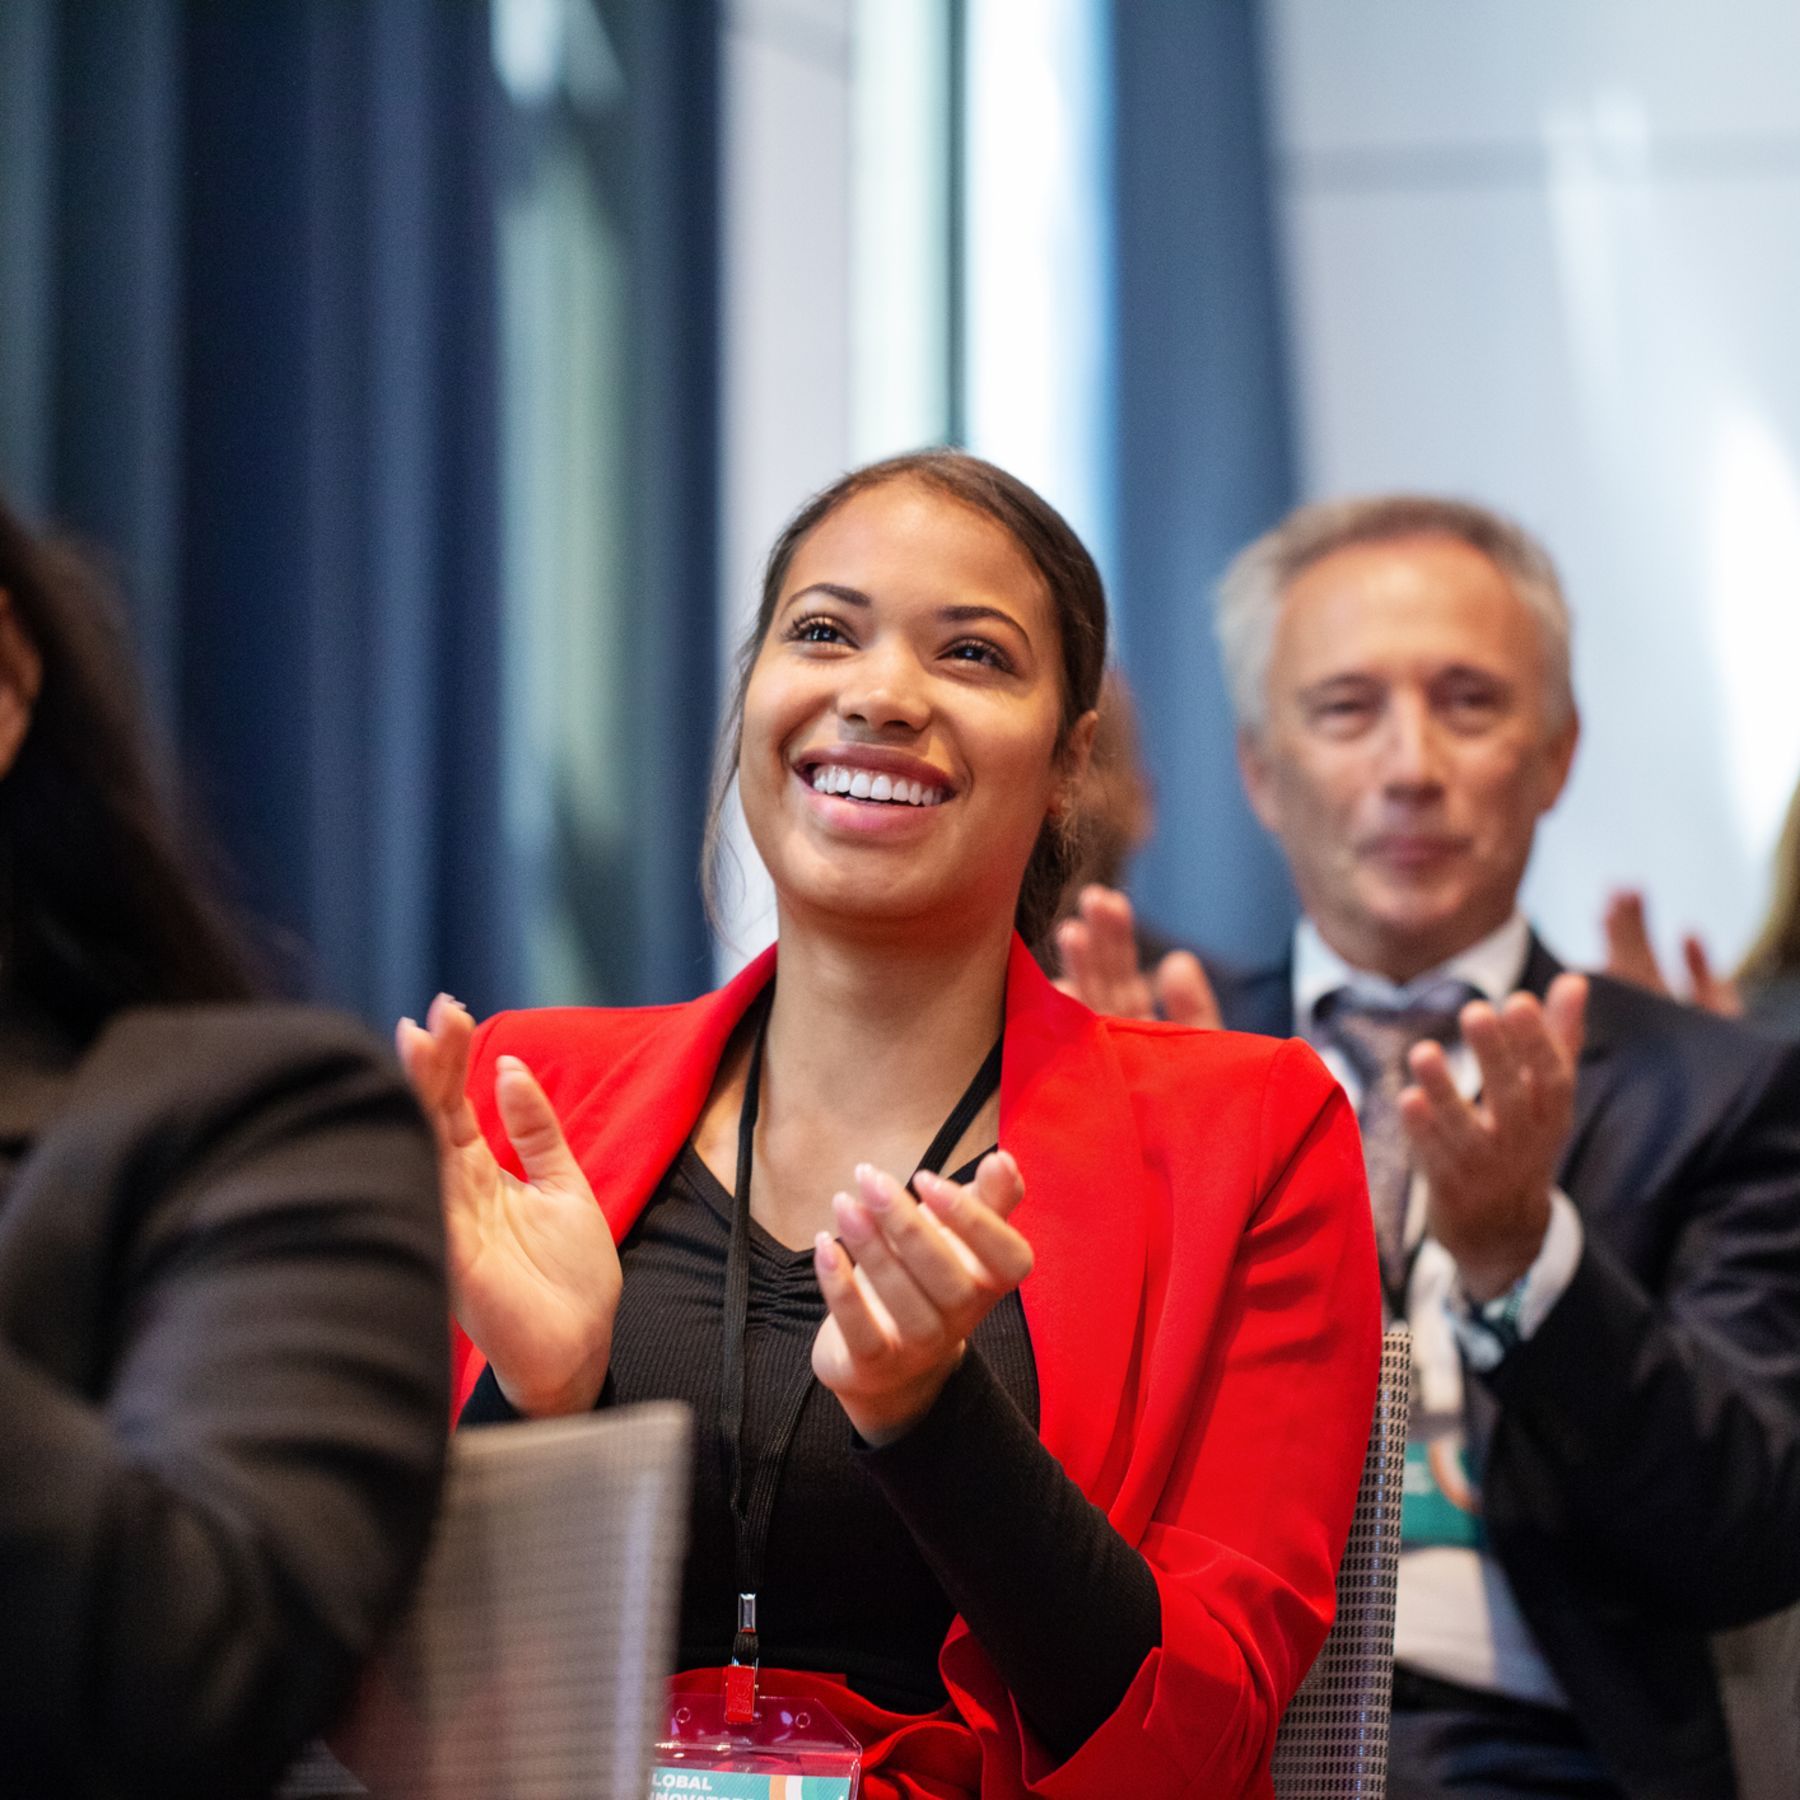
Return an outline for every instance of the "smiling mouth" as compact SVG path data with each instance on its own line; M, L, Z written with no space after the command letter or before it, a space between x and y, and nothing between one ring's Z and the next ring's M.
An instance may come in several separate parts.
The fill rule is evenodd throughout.
M929 807L941 805L947 796L947 789L866 769L822 762L798 773L816 792L879 805Z

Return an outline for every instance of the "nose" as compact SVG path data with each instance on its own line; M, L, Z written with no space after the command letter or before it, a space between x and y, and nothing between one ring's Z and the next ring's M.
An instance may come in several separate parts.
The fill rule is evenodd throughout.
M919 733L929 724L930 710L925 673L911 647L897 636L874 642L844 664L845 678L839 691L836 710L845 725L857 726L874 733Z
M1391 699L1382 742L1382 770L1384 786L1390 794L1403 797L1430 797L1443 789L1444 771L1439 730L1425 697L1401 694Z

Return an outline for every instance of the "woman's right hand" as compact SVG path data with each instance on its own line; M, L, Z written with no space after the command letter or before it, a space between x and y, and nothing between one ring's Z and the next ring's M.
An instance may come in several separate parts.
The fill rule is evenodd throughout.
M522 1180L501 1167L482 1134L466 1088L474 1021L460 1003L441 993L431 1004L424 1027L406 1018L396 1028L396 1051L437 1139L453 1305L459 1323L486 1356L510 1405L533 1417L586 1411L596 1403L606 1373L621 1284L620 1264L610 1228L541 1088L521 1060L503 1055L496 1061L495 1096L500 1119L525 1174Z

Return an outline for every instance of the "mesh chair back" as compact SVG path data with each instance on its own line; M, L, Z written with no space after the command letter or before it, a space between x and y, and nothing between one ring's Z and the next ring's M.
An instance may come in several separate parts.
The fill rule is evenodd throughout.
M405 1620L367 1674L352 1718L332 1742L341 1763L379 1800L641 1800L647 1789L649 1748L662 1729L688 1505L689 1420L684 1408L662 1403L571 1419L481 1428L454 1437L445 1502L421 1584ZM291 1795L359 1792L354 1783L332 1787L326 1759L315 1757L289 1774Z
M1385 1333L1375 1417L1348 1541L1338 1575L1336 1618L1320 1653L1283 1717L1272 1762L1277 1800L1379 1800L1386 1783L1403 1476L1411 1376L1410 1332L1399 1324Z

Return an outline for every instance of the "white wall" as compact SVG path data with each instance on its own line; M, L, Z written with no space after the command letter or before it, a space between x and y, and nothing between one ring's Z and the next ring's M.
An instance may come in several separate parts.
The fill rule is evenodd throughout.
M948 423L948 329L950 294L948 141L949 47L947 0L732 0L724 42L723 511L720 611L723 654L730 658L754 616L762 562L777 532L802 500L851 466L943 439ZM769 941L774 931L773 892L733 808L725 897L730 904L714 965L722 980Z
M729 690L736 646L754 616L761 564L771 541L799 502L851 463L851 0L733 0L724 39L722 550L720 609L723 693ZM772 892L733 807L727 887L728 919L715 970L723 980L774 936Z
M1587 730L1573 785L1542 836L1526 899L1565 955L1593 958L1602 895L1617 882L1644 883L1664 942L1691 925L1735 957L1766 904L1768 854L1800 765L1800 95L1800 7L1778 0L1697 9L1671 0L1403 0L1270 0L1268 50L1305 483L1310 494L1416 487L1458 492L1507 508L1544 536L1561 563L1575 610L1577 679Z

